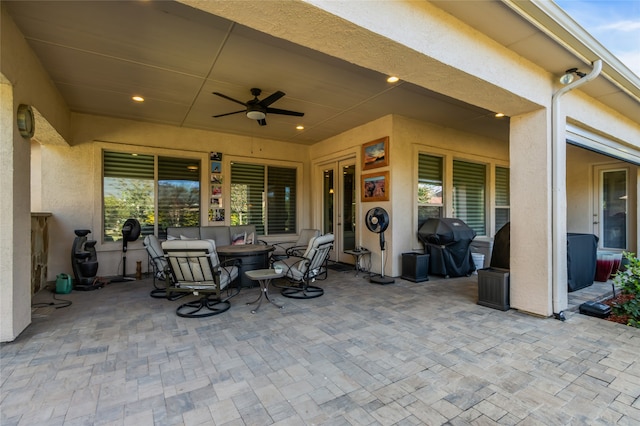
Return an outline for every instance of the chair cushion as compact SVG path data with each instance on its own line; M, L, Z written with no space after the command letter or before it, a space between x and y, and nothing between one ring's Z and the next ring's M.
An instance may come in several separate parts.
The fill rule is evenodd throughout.
M143 244L146 249L148 254L152 260L158 278L164 278L164 271L167 265L167 261L166 261L162 247L159 241L155 235L146 235L143 241Z
M203 255L209 258L213 268L219 267L219 261L216 249L216 244L214 240L172 240L162 243L162 248L166 251L174 273L182 288L184 287L203 290L208 288L215 287L213 273L208 263L203 261ZM220 271L220 289L223 289L238 276L238 272L237 267L222 267Z

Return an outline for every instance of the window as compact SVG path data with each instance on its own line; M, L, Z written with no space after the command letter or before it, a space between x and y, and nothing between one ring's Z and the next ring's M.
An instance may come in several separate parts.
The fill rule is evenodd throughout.
M495 228L496 232L501 229L504 225L510 221L510 169L508 168L496 166L495 171L496 176L495 179Z
M200 160L165 157L118 152L104 151L103 156L103 241L116 241L122 238L121 227L128 218L135 218L140 222L143 236L154 232L155 220L158 217L158 233L160 238L166 237L166 227L171 226L198 226L200 215ZM156 193L158 201L156 209Z
M254 224L259 235L296 234L296 206L297 172L296 168L280 167L240 163L231 163L231 225Z
M418 228L429 218L439 218L443 216L443 158L424 154L419 154L418 179Z
M482 164L472 163L457 160L453 160L453 216L462 220L479 235L486 235L485 209L486 166Z

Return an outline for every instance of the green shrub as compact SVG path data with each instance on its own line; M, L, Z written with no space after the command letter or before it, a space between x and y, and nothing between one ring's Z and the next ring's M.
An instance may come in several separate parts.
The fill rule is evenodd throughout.
M628 264L625 270L617 272L613 281L615 285L621 288L622 293L634 296L623 302L614 304L613 311L618 315L626 315L629 317L627 325L640 328L640 300L638 296L640 293L640 259L633 253L626 252L622 255L628 260Z

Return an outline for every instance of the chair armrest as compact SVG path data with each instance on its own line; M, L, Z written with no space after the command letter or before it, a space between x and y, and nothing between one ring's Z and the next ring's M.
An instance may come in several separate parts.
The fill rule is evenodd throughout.
M305 252L308 247L307 245L302 245L294 246L296 245L289 247L285 250L285 252L288 257L303 257L300 255Z

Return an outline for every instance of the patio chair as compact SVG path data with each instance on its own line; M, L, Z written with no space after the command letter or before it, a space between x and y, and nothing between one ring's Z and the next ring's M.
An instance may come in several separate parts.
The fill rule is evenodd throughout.
M237 284L232 292L232 283L236 282L239 276L238 259L230 259L221 264L218 258L214 240L170 240L162 243L162 248L166 258L168 266L166 277L168 295L174 292L191 294L201 296L198 300L188 302L181 305L176 309L176 314L181 317L196 318L212 316L227 311L230 307L229 299L238 294L240 289Z
M153 283L154 289L150 292L151 297L158 298L166 298L166 276L167 262L160 243L155 235L146 235L143 241L143 245L148 253L149 263L153 271Z
M293 255L301 256L305 252L310 240L315 237L320 236L320 230L316 229L302 229L296 242L288 242L272 243L274 250L272 253L272 262Z
M311 239L305 252L300 256L294 255L278 260L273 263L273 267L281 267L283 270L283 276L288 280L288 285L273 284L275 287L282 288L282 295L286 297L300 299L308 299L318 297L324 295L324 289L309 284L319 279L326 279L327 275L327 261L333 246L334 238L334 234L325 234Z

